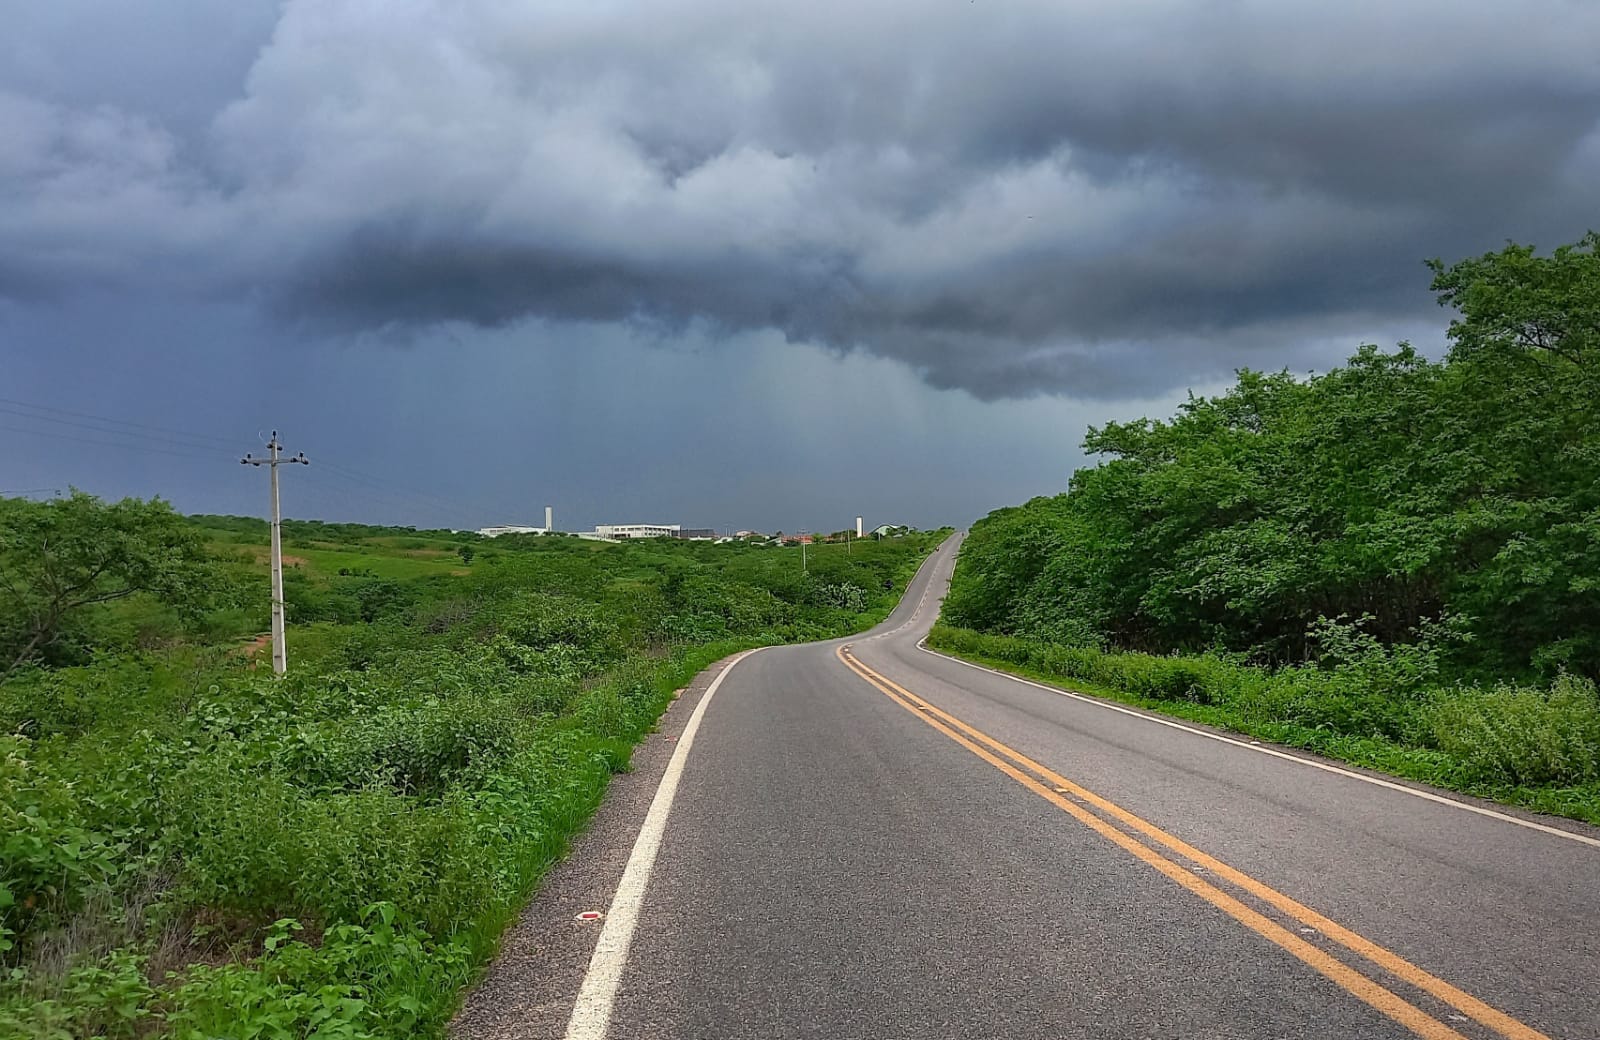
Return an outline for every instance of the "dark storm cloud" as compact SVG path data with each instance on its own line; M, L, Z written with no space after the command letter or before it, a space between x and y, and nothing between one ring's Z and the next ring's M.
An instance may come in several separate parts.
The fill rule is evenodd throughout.
M501 327L527 318L631 323L731 333L774 328L790 339L902 360L930 383L993 398L1047 392L1123 397L1214 374L1297 342L1365 338L1428 313L1422 258L1482 251L1508 238L1552 244L1579 236L1600 212L1600 7L1572 2L1368 4L1223 3L795 5L779 10L713 1L653 6L409 2L383 6L288 2L272 35L203 133L186 134L163 114L13 94L0 102L12 156L0 159L0 270L21 286L80 279L158 279L253 297L294 322L343 331L420 329L449 322Z

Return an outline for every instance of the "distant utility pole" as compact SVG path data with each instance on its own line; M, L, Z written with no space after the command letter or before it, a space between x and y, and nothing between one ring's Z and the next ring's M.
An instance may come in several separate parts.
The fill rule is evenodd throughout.
M802 550L802 571L804 575L807 571L806 549L807 543L803 532L799 535L800 541L800 546Z
M256 466L267 465L270 469L270 481L272 505L271 530L271 573L272 595L271 611L273 666L275 675L282 676L286 671L286 656L283 585L282 572L278 467L282 464L310 464L303 452L292 458L280 458L281 445L274 430L268 446L271 455L267 458L256 458L248 453L240 460L242 464Z

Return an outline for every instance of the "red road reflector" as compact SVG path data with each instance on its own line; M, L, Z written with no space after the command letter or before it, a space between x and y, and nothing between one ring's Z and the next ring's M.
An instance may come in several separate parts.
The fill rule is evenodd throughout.
M589 922L601 920L604 916L602 912L590 910L582 912L576 915L575 919L581 922Z

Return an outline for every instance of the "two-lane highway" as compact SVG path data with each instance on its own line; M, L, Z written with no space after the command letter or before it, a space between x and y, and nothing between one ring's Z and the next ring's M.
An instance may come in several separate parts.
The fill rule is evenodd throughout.
M1455 799L1002 676L921 649L954 563L955 539L928 561L895 615L868 635L840 642L763 650L732 664L695 706L629 857L566 1027L571 1038L942 1037L1269 1037L1600 1038L1600 834Z

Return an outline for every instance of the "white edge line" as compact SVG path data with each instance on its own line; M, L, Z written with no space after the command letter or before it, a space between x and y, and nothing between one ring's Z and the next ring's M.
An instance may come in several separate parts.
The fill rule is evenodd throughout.
M1600 839L1528 820L1402 784L1288 753L1274 748L1247 742L1193 727L1165 718L963 660L927 647L923 638L916 643L916 648L925 653L1045 691L1178 730L1374 785L1580 843L1600 848Z
M611 1015L644 897L684 767L699 726L707 708L724 679L743 660L764 647L741 652L717 675L698 703L678 741L641 828L612 901L568 1023L565 1040L603 1040L608 1031Z

